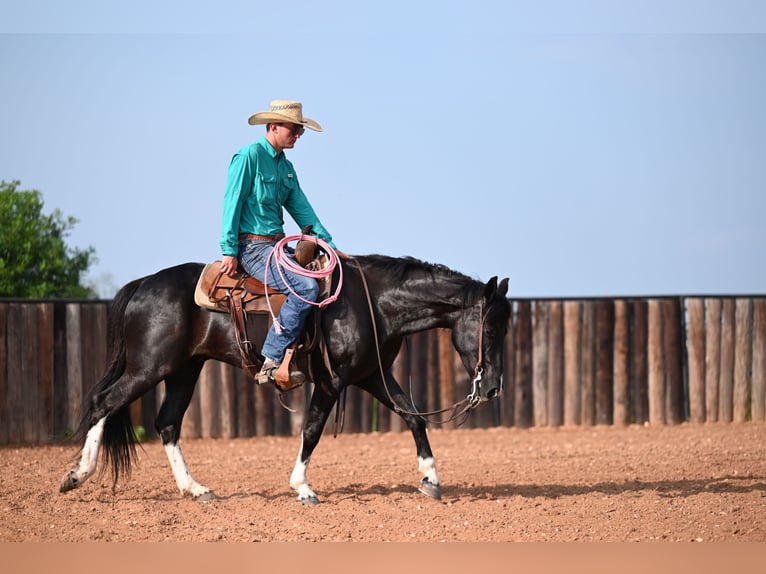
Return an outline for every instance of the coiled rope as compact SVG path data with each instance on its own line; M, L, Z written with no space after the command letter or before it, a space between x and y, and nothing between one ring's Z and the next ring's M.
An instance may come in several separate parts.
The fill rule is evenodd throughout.
M267 287L269 270L273 258L276 263L277 269L283 282L291 294L307 304L323 308L336 301L341 291L343 283L343 267L338 265L339 257L333 248L326 242L320 238L303 234L287 235L277 242L268 257L266 263L263 283ZM339 270L339 281L334 293L321 301L312 301L304 298L294 291L285 275L285 269L295 274L319 280L332 275L337 266ZM328 263L321 269L316 270L303 268L291 255L287 250L289 243L304 240L313 242L328 255ZM266 296L268 307L278 334L282 329L271 306L270 298Z

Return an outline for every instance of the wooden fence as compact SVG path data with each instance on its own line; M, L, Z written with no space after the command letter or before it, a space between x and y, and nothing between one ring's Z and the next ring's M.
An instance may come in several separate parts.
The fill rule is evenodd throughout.
M504 392L497 400L479 406L463 427L591 425L765 420L766 412L766 297L741 297L682 297L562 300L512 300L514 312L506 340ZM37 301L0 299L0 444L37 444L64 439L77 427L86 390L97 381L105 368L108 301ZM183 437L238 437L298 434L312 385L285 395L295 414L283 409L273 388L254 385L239 368L209 360L204 369L183 425ZM470 379L451 344L449 330L438 329L409 337L394 364L395 375L421 410L433 410L454 404L469 392ZM351 387L347 397L344 432L404 431L402 421L360 390ZM131 406L134 423L154 437L153 420L164 393L163 383ZM326 432L334 430L331 417ZM454 429L454 422L442 426Z

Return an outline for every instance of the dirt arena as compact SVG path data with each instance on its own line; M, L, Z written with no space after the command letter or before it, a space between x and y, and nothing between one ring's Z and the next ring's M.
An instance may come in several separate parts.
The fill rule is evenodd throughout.
M430 436L443 486L443 499L437 502L419 493L415 449L410 433L324 436L309 468L309 481L323 503L316 506L302 506L287 485L300 438L200 439L181 443L195 479L214 490L220 499L206 504L180 497L159 441L145 444L129 482L121 481L113 494L109 478L92 479L79 489L59 495L58 482L71 465L78 446L10 447L0 448L0 542L64 541L412 541L423 542L458 541L683 541L766 541L766 423L746 423L658 427L458 430L431 429Z

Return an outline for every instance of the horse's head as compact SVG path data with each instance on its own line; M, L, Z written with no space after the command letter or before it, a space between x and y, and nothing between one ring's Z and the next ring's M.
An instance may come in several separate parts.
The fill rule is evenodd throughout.
M469 398L473 404L492 399L503 391L503 368L504 342L508 327L511 311L510 303L506 297L508 286L508 278L503 279L499 284L496 276L486 283L473 304L467 306L454 325L452 336L454 345L460 355L465 367L472 376L473 384Z

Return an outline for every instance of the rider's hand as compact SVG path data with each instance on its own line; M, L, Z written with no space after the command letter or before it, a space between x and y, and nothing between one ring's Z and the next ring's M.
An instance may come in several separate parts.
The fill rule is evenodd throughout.
M222 258L220 268L221 272L230 277L235 276L238 270L238 260L236 256L224 255Z

